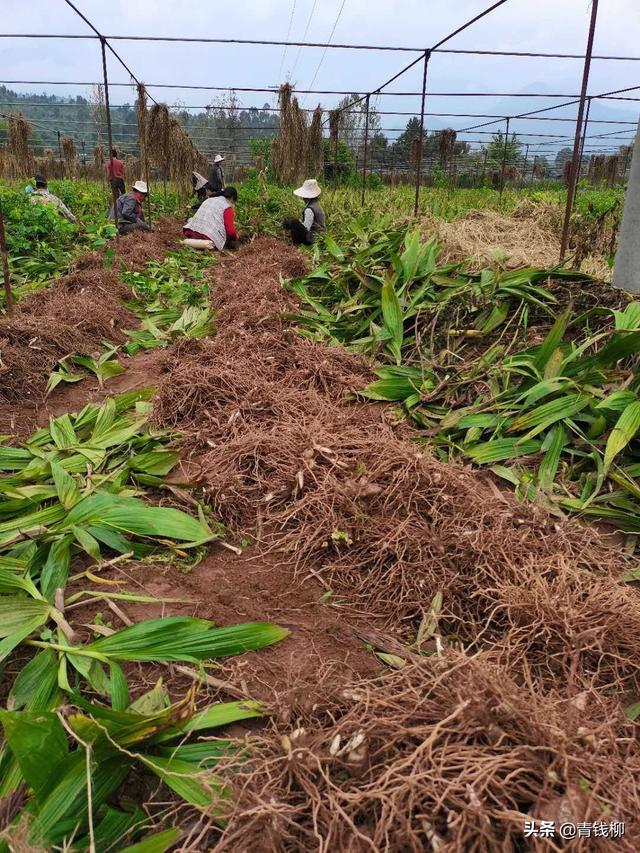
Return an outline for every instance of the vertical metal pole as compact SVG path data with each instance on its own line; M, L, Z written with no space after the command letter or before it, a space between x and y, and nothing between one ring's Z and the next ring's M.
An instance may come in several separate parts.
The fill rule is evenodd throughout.
M366 100L365 130L362 173L362 183L361 204L364 206L365 198L367 171L368 143L369 126L370 104L370 94L367 93Z
M414 212L414 216L418 215L419 202L422 173L422 161L424 141L424 123L428 67L431 54L430 50L425 50L424 54L423 69L423 76L422 85L419 142L419 146L417 154Z
M339 129L337 126L334 141L333 147L334 167L334 187L338 182L338 176L339 172L338 165L338 139Z
M570 223L578 175L578 166L583 119L586 100L597 17L599 0L592 0L591 16L586 50L579 106L577 116L573 151L569 176L569 182L563 227L560 255L560 260L564 259L568 247Z
M529 148L530 146L528 142L525 147L525 156L523 165L522 170L522 174L523 178L522 185L525 186L526 184L526 171L528 160Z
M88 182L87 166L86 157L85 138L84 140L84 136L81 141L83 167L85 183Z
M57 130L57 140L58 144L59 158L62 165L62 160L63 160L62 156L61 139L61 134L59 130Z
M488 148L485 148L481 179L481 186L485 186L484 185L486 174L486 170L488 155Z
M142 157L145 181L147 185L148 192L146 202L147 209L148 225L152 226L152 220L150 198L150 191L149 170L146 133L146 116L145 118L145 126L143 129L138 122L138 137L139 149ZM143 87L143 91L145 96L145 112L146 110L146 88Z
M586 137L592 100L590 96L587 101L587 105L584 123L581 135L580 152L578 164L577 179L579 182L582 169Z
M509 139L510 125L510 118L506 117L506 128L505 137L500 180L500 195L499 193L500 202L502 202L505 179L505 175L506 163Z
M1 200L0 201L0 252L2 259L4 286L7 315L12 315L14 308L14 301L12 292L5 231L3 210Z
M114 214L114 220L116 228L116 236L118 233L118 215L116 202L117 200L117 193L112 181L114 170L113 145L112 128L110 110L108 79L106 55L106 40L102 35L100 38L105 96L105 105L107 125L110 165L111 184Z

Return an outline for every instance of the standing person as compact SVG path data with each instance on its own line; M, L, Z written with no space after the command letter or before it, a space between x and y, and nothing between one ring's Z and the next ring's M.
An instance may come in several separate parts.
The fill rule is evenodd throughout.
M238 235L235 225L235 211L234 206L238 196L237 191L234 187L228 187L218 196L210 197L204 200L199 208L183 227L183 233L186 238L210 240L218 250L236 248L238 241Z
M63 216L70 222L75 224L77 220L75 216L63 202L60 198L51 193L48 189L47 182L42 175L37 174L34 179L36 189L30 193L30 200L32 204L43 203L52 204L56 206L59 213Z
M304 181L303 185L294 191L294 195L303 199L305 206L303 212L302 221L289 217L283 221L283 228L288 231L294 244L302 245L311 245L315 237L326 229L326 223L325 214L318 200L322 190L315 179L309 179Z
M209 183L215 192L222 192L225 188L225 181L224 172L221 164L226 159L218 153L215 158L210 170L209 179Z
M115 148L111 151L112 157L107 160L105 164L105 170L111 186L118 196L126 193L124 177L124 164L122 160L118 159L118 154Z
M119 234L124 235L137 230L150 231L150 226L145 222L142 204L148 193L147 184L143 181L135 181L131 192L121 195L117 198L115 206L117 210ZM116 220L113 205L107 219L111 221Z

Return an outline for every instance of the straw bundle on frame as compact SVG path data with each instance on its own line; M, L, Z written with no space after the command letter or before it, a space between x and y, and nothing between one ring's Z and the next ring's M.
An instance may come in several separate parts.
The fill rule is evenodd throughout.
M297 99L293 95L293 88L288 83L281 86L278 95L280 110L280 117L278 134L274 140L272 150L272 164L275 176L277 181L285 184L297 182L303 179L307 164L306 149L308 138L308 130L303 111L300 109Z
M147 144L148 125L149 117L147 105L147 96L146 89L143 83L138 83L137 88L136 111L136 117L138 129L140 154L140 158L144 163Z
M438 148L439 148L439 161L440 169L444 172L448 171L454 154L457 135L456 131L452 129L446 129L440 132Z
M178 183L184 189L188 188L192 171L196 168L199 159L198 152L189 136L177 118L170 116L169 153L168 163L170 179Z
M75 142L70 136L63 136L60 140L66 175L68 178L76 178L79 173L79 162Z
M306 177L313 177L317 178L321 176L323 172L324 162L324 145L322 119L322 110L319 104L314 112L311 124L308 133L308 157Z
M148 155L155 164L162 169L163 173L168 176L169 165L171 128L169 111L166 104L154 104L149 113L147 128L146 140Z
M29 146L29 139L32 133L32 126L20 113L10 115L7 119L7 151L12 159L13 176L17 177L34 174L35 166L35 159L32 151Z

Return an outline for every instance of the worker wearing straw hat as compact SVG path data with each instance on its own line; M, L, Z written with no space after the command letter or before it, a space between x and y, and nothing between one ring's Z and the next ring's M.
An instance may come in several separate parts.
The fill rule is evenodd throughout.
M209 182L214 192L222 192L225 188L225 178L222 164L226 158L219 154L215 156L214 161L211 167L209 177Z
M325 213L318 200L321 194L321 190L316 179L307 179L298 189L294 190L294 195L303 199L305 203L302 222L291 217L284 219L283 226L290 234L293 243L299 245L311 245L315 236L324 231L326 227Z
M142 204L148 193L147 183L140 180L135 182L131 191L117 198L116 203L119 234L124 235L138 230L147 231L151 230L149 225L145 222ZM115 211L113 205L107 219L113 221L115 218Z

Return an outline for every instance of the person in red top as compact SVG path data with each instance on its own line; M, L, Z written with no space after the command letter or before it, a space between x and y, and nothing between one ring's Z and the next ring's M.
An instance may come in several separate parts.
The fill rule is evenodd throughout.
M235 214L234 205L237 200L238 195L235 187L228 187L218 196L210 197L204 200L199 208L183 227L183 233L186 238L207 240L212 242L218 250L237 248L239 237L235 224Z
M118 159L118 154L115 148L112 151L112 158L108 159L105 164L105 170L110 182L112 188L116 193L116 197L118 197L126 192L124 177L124 164L122 160Z

